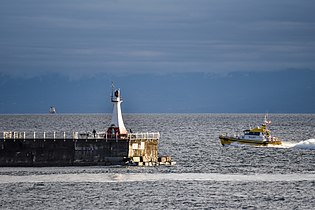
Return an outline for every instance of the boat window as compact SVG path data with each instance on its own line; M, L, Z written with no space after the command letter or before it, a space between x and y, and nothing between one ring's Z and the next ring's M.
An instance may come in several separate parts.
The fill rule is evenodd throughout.
M246 132L243 134L248 135L255 135L259 136L260 134L260 132Z

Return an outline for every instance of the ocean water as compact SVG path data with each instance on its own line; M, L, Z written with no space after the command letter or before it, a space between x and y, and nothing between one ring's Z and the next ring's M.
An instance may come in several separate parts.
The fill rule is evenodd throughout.
M125 114L124 119L126 127L134 132L160 132L159 155L170 155L177 164L173 166L147 167L113 166L75 167L60 167L16 168L6 167L0 168L0 209L243 209L315 209L315 114L269 114L269 118L272 122L270 128L273 135L279 137L285 143L280 146L261 147L242 145L221 146L218 138L220 134L239 132L249 127L253 127L262 123L264 115L260 114ZM110 122L110 114L68 115L56 114L58 115L0 115L0 131L41 132L64 131L68 132L81 131L104 131Z

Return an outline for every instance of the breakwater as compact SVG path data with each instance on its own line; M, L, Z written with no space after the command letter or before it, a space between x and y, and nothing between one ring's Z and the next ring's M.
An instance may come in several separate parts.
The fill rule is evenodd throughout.
M142 165L146 165L150 166L162 164L171 164L170 158L166 157L158 157L158 142L160 135L159 133L131 133L125 136L109 135L106 133L82 133L74 132L70 134L63 132L59 133L53 132L34 133L18 132L2 132L2 137L0 140L0 166L71 166L94 165L120 165L125 164Z

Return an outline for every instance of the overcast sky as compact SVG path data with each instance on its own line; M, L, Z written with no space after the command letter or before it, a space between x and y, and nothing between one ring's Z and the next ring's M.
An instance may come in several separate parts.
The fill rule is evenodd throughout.
M2 0L0 10L0 73L22 76L31 76L53 72L61 73L74 77L79 77L99 73L131 73L212 72L249 71L267 71L291 69L315 69L315 1L307 0L163 0L67 0L56 0L52 1L38 0Z
M121 88L125 98L124 109L129 112L280 112L315 113L315 1L311 0L88 0L2 0L0 6L0 113L46 113L50 105L56 105L59 113L80 112L111 112L109 97L112 80Z

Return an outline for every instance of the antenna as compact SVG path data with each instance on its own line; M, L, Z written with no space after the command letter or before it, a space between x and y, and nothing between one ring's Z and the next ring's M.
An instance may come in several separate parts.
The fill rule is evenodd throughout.
M111 84L112 88L112 92L111 97L115 96L114 95L115 87L113 81L112 82L112 86Z

